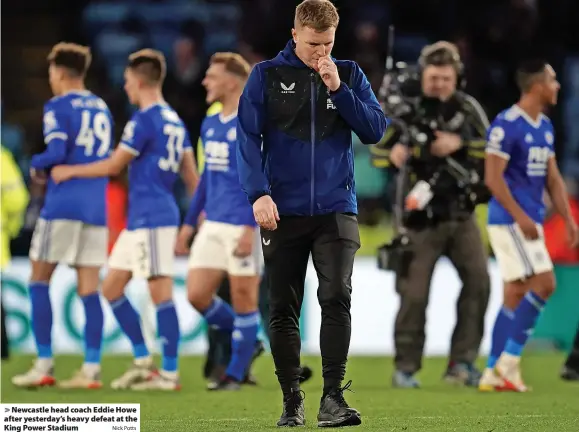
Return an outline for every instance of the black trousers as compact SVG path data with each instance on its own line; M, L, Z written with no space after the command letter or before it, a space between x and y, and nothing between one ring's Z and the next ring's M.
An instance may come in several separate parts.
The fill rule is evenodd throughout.
M351 278L355 255L360 246L357 217L351 214L332 213L325 215L306 217L282 216L275 231L262 230L261 234L269 295L270 317L270 345L276 369L276 374L284 395L299 387L301 341L299 327L299 320L304 294L306 273L310 252L319 283L317 294L322 313L320 337L324 384L324 391L339 387L344 377L351 334Z
M578 328L575 337L572 349L567 358L565 365L569 368L579 371L579 326Z
M437 225L420 230L407 230L410 241L409 247L413 255L404 274L396 276L396 288L400 298L400 306L395 323L395 365L397 370L413 374L421 370L423 350L426 338L425 330L427 309L432 276L437 260L445 254L455 266L463 285L457 304L457 321L451 342L450 361L460 363L475 363L484 331L484 320L490 293L490 281L487 268L487 259L475 217L471 216L467 220L442 222Z
M1 319L1 342L0 351L2 359L9 359L9 344L6 327L6 316L2 301L0 299Z

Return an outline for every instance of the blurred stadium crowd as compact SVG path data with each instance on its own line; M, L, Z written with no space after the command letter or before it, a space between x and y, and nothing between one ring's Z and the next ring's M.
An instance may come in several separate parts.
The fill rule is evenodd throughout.
M207 110L201 83L210 55L217 51L238 51L252 64L277 54L289 38L294 9L299 0L178 0L50 1L28 0L24 2L8 1L3 4L2 69L2 145L12 152L28 182L28 162L30 155L43 150L41 124L42 106L51 96L47 80L46 56L53 44L65 40L90 45L93 51L93 65L89 74L89 88L106 100L115 116L117 136L133 110L122 90L123 72L128 54L144 47L153 47L164 52L168 60L168 77L164 88L166 99L179 113L186 123L192 138L196 140L201 122ZM388 24L396 25L394 60L414 63L424 45L440 39L453 40L459 47L466 67L467 91L479 100L491 118L501 109L514 102L518 95L513 79L515 67L525 56L541 54L553 65L562 84L559 106L551 114L557 131L557 155L562 170L569 182L570 192L579 198L579 190L574 184L579 181L579 41L574 25L579 21L579 2L572 0L491 0L483 1L437 0L335 0L341 15L334 55L338 58L352 58L362 66L376 91L380 87L386 53ZM355 141L357 191L360 202L362 224L374 225L390 210L387 193L388 174L370 166L368 148ZM14 255L26 255L32 230L42 204L43 191L40 186L30 184L31 199L23 233L13 244ZM187 204L183 187L176 191L182 198L183 209Z

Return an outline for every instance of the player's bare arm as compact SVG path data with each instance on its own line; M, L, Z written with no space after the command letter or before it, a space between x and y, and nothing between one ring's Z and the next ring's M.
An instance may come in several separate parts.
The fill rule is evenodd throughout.
M569 203L567 190L563 179L557 165L555 157L551 157L548 162L547 181L547 189L556 211L564 218L567 230L567 237L570 247L576 247L579 241L578 229L571 212Z
M183 157L180 170L181 177L186 187L189 197L192 196L199 182L199 174L197 170L196 165L195 159L192 151L186 151L183 153Z
M175 248L175 253L178 255L186 255L189 253L190 249L189 245L192 237L196 229L192 226L187 224L182 225L178 234L176 243Z
M239 239L236 250L234 251L234 255L240 258L244 258L250 256L253 251L255 235L255 228L251 226L245 226L243 233Z
M89 178L113 176L117 175L134 159L135 155L122 147L118 147L113 153L111 157L105 160L88 164L78 165L60 165L53 168L50 175L57 184L72 178Z
M504 178L504 172L507 166L508 160L498 155L490 153L486 155L485 164L485 184L496 199L512 216L521 229L526 238L531 239L537 239L539 235L535 222L528 216L515 200Z

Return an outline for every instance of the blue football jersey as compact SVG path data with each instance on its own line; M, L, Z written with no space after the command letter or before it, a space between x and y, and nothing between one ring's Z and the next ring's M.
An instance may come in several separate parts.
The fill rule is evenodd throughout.
M496 116L488 131L486 152L497 155L508 160L504 175L505 180L514 198L521 207L535 222L542 224L545 216L545 205L543 199L543 195L546 185L549 159L554 156L554 130L550 120L542 114L537 121L533 121L519 106L515 105ZM513 218L496 199L492 198L489 203L488 212L488 224L510 224L514 222Z
M178 226L180 222L180 213L174 193L174 186L179 174L184 152L192 150L191 144L186 128L177 113L169 105L160 103L136 112L125 127L120 145L124 149L135 155L129 166L129 203L127 229L132 230L140 228L152 228L170 226Z
M187 224L196 225L197 219L201 211L205 211L206 220L236 225L256 226L252 207L240 185L237 167L237 114L224 118L219 113L205 118L201 128L201 136L205 157L205 164L199 185L195 193L185 220Z
M113 121L107 104L99 97L88 91L74 91L53 98L44 105L43 129L44 139L47 148L43 153L33 156L30 165L37 170L50 170L53 166L61 164L71 165L92 163L109 157L113 140ZM85 223L101 226L106 225L106 189L109 178L76 178L57 184L49 177L45 201L40 216L46 220L63 219L81 221Z

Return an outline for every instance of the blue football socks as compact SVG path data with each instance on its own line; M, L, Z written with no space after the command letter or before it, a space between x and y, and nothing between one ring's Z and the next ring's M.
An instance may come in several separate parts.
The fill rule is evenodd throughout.
M81 297L81 298L85 311L85 330L84 334L85 350L85 363L90 364L100 364L101 358L101 350L103 333L104 319L99 293L97 292Z
M490 355L489 355L487 363L487 368L494 368L497 361L504 349L511 330L511 327L514 316L514 312L505 306L503 306L499 311L496 318L493 329L492 334Z
M232 332L233 330L235 315L233 310L230 305L225 302L219 297L215 297L211 305L204 311L202 313L208 325L216 329L226 332Z
M169 301L157 305L157 319L158 333L162 343L162 367L164 371L171 372L176 372L178 369L178 349L180 337L180 332L177 314L173 301Z
M50 359L53 357L51 340L51 335L53 318L49 292L49 285L44 282L31 282L29 286L29 292L31 303L31 323L32 331L37 347L38 357L42 359Z
M525 345L529 337L532 333L539 315L545 305L545 301L532 291L529 291L525 296L516 310L508 340L505 346L504 352L514 356L520 356Z
M134 356L137 359L149 356L149 351L145 343L141 327L140 318L137 312L126 297L123 295L115 300L110 302L111 307L119 325L130 341L133 347Z
M237 314L234 321L234 326L232 334L232 355L231 360L226 371L226 375L241 382L245 376L254 353L260 319L259 314L256 310L255 312L243 314Z

